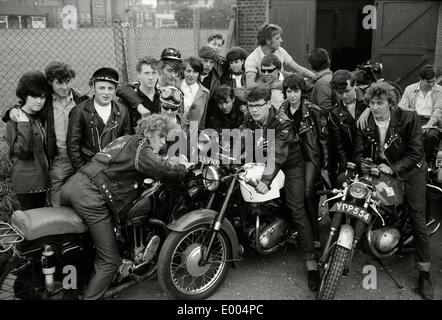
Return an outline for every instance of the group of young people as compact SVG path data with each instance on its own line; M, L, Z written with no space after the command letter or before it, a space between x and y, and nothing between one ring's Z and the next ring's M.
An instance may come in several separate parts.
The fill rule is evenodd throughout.
M189 164L185 157L165 158L167 135L173 129L189 130L190 122L198 123L198 129L264 129L264 140L268 132L274 133L275 145L267 147L274 152L274 163L267 163L261 180L255 189L265 195L279 170L285 173L286 204L294 227L298 230L308 272L308 288L317 291L320 280L317 263L317 253L321 246L319 234L317 184L336 185L348 162L360 163L363 158L370 157L382 172L403 177L417 248L416 261L419 272L419 291L424 298L432 299L433 291L430 276L430 255L427 229L425 223L425 157L439 142L439 136L429 129L439 124L442 117L442 92L436 83L432 66L423 67L418 85L406 90L398 108L390 85L384 82L375 83L363 94L356 86L353 74L347 70L330 71L330 59L326 50L321 48L314 49L308 57L311 69L298 65L282 46L282 29L275 24L264 24L257 31L258 46L250 55L241 47L231 47L224 58L219 54L225 42L221 34L213 34L195 56L183 58L177 48L165 48L159 59L143 56L135 66L138 82L120 85L118 71L107 67L96 70L90 80L92 96L81 96L70 86L76 72L63 62L51 62L43 72L35 71L25 73L18 82L16 93L21 103L6 110L2 118L7 124L5 137L10 147L13 186L23 210L45 206L71 205L77 211L89 228L97 251L95 271L84 294L85 299L102 298L121 262L111 220L124 216L130 202L138 196L139 186L146 177L167 181L178 181L184 177ZM424 140L422 130L427 134Z

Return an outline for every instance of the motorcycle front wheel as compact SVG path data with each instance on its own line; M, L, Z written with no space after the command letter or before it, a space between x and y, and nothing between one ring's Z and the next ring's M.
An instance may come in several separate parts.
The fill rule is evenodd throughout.
M200 261L208 247L212 233L210 225L197 225L183 232L171 232L164 243L159 256L158 263L158 279L163 290L170 296L176 299L206 299L214 293L224 281L228 273L230 262L227 261L231 256L231 245L228 237L222 230L217 234L213 243L208 263L204 265L200 265Z
M333 299L337 289L339 283L342 277L345 266L350 254L350 250L346 248L337 245L334 249L326 266L322 278L320 287L317 294L317 300L329 300Z
M44 288L44 279L41 273L37 271L34 264L30 260L16 257L9 260L3 267L0 276L0 300L34 300L39 298L38 293L39 289Z

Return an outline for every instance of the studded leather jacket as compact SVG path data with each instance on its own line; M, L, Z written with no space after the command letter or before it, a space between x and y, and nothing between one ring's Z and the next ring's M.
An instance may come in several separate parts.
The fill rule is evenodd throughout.
M115 218L120 219L131 207L140 194L142 184L144 179L150 178L164 182L177 181L182 180L186 173L186 169L184 165L174 165L164 159L159 155L153 152L148 140L142 134L136 134L131 136L124 136L117 139L110 143L93 157L91 161L81 168L79 171L85 174L94 184L99 190L106 201Z
M73 166L76 171L89 161L96 153L100 151L108 144L117 138L124 135L128 135L132 133L127 108L116 102L112 102L111 116L105 125L101 118L97 113L94 106L94 98L90 98L73 108L69 115L69 125L67 135L67 150Z
M328 133L327 122L327 118L320 108L309 101L304 99L301 106L302 117L301 119L299 131L297 133L300 139L302 149L305 161L313 162L317 168L326 169L328 164L328 154L327 137ZM290 103L286 99L280 107L280 110L287 114L290 110Z
M386 135L384 146L383 146L387 164L397 176L401 176L415 167L421 167L424 162L423 139L422 130L421 130L418 116L415 111L402 110L397 107L391 107L390 122ZM372 114L370 114L368 127L364 130L358 129L356 134L354 146L355 150L355 161L359 166L363 158L370 158L376 163L383 163L382 159L380 156L380 144L379 131L375 122Z
M299 138L293 131L293 123L284 112L278 110L272 106L267 119L263 125L261 125L253 119L251 115L247 114L241 129L251 129L254 135L255 148L254 152L256 157L257 149L261 145L266 147L268 161L267 161L261 181L269 186L280 169L295 167L303 163L302 154ZM268 143L268 134L274 133L275 143ZM263 139L258 138L257 129L263 129ZM272 154L274 154L274 159L273 159Z

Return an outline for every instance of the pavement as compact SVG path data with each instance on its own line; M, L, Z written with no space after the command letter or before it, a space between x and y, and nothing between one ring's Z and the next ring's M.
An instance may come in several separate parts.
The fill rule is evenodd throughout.
M236 268L231 268L225 282L209 300L314 300L316 295L307 288L307 274L300 247L289 244L272 255L262 256L253 251L248 252L243 256L243 260L236 264ZM403 287L399 289L372 256L364 253L362 249L357 249L354 255L350 273L342 279L335 296L335 300L422 300L416 291L418 272L414 267L414 252L390 257L384 260L385 266ZM168 296L163 292L155 275L149 279L126 290L113 298L120 300L168 300ZM435 292L435 299L442 300L442 230L438 230L436 234L431 237L432 263L431 275ZM328 226L326 220L321 225L321 235L326 236ZM364 284L370 283L370 288L364 288Z

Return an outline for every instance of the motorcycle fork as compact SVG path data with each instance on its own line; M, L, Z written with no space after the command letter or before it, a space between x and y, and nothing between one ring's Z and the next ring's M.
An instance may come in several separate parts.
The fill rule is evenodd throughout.
M231 182L224 201L221 209L216 217L216 219L211 229L212 229L211 237L207 248L204 253L202 260L200 261L200 265L204 266L204 265L208 263L208 260L211 252L212 246L217 235L220 232L222 224L228 203L233 192L234 187L236 183L236 179L234 177Z
M331 222L330 232L328 237L327 242L324 248L323 253L319 261L320 264L324 264L327 259L328 256L331 251L332 247L333 249L332 243L334 239L339 227L341 224L343 218L343 214L338 212L335 212Z

